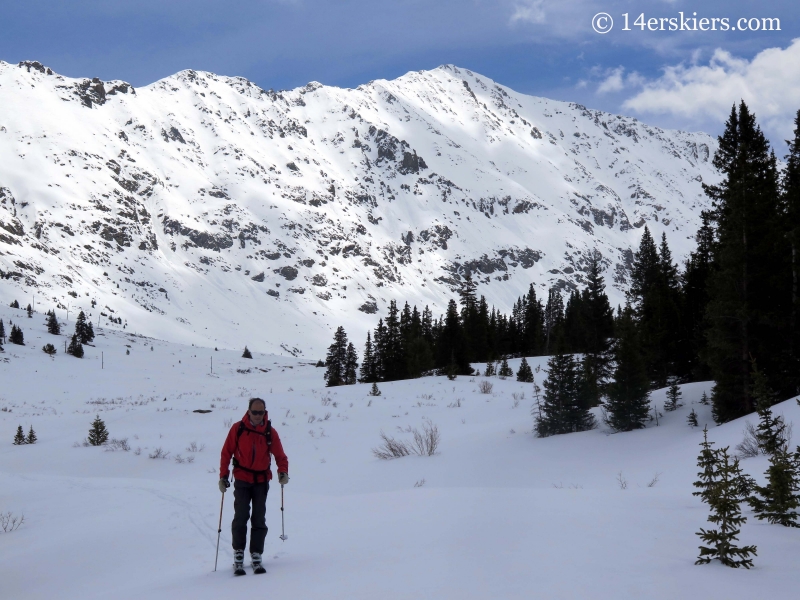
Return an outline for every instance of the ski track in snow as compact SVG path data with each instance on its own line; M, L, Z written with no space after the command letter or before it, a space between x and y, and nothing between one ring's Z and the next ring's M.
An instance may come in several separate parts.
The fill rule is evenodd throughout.
M538 440L532 436L532 385L494 378L492 394L478 393L477 378L431 378L379 384L383 396L370 398L367 383L325 390L320 370L300 360L255 352L253 360L241 359L240 353L139 338L103 328L81 361L60 352L51 359L40 350L47 341L63 346L63 336L48 335L41 312L28 319L23 311L0 306L0 318L21 325L27 346L6 345L0 362L0 510L25 515L25 524L15 532L0 534L1 597L17 600L45 598L208 599L263 593L279 598L449 598L712 599L791 598L800 580L796 565L798 531L754 520L748 508L740 541L759 546L752 571L694 565L699 539L693 534L706 524L707 508L692 494L702 430L686 426L686 415L694 407L717 447L739 443L744 419L715 428L708 408L697 403L708 383L681 385L685 406L638 432L611 434L603 425L593 431ZM226 493L218 572L213 572L220 498L217 488L219 452L229 426L243 416L248 396L263 396L289 457L291 481L285 490L287 542L280 542L280 487L270 487L264 577L232 578L230 538L233 493ZM406 426L418 426L428 417L442 432L438 455L381 461L371 456L381 431L403 437ZM104 419L112 438L128 438L131 452L79 447L96 413ZM17 425L34 427L40 440L33 446L10 445ZM743 470L763 481L765 457L743 460ZM791 422L800 416L800 409L792 399L775 408ZM528 359L541 385L545 358ZM159 447L171 453L169 460L150 459L147 454ZM194 464L173 462L175 455L195 456ZM656 390L652 399L661 408L666 390ZM200 453L184 450L193 441L206 446ZM628 482L628 490L619 489L619 472ZM212 354L215 359L215 377L207 372ZM526 394L515 409L512 394ZM647 485L657 472L660 480L653 488ZM99 352L105 354L105 369L100 370ZM520 359L508 361L516 371Z

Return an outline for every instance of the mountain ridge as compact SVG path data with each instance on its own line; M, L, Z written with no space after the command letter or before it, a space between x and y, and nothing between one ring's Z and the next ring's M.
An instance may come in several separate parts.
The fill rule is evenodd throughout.
M540 299L552 284L565 291L581 285L588 251L600 250L612 303L623 302L633 250L646 223L657 237L666 232L673 254L680 260L691 250L701 211L710 205L699 184L719 180L710 160L717 142L707 134L665 130L576 104L522 95L471 71L448 65L342 90L313 82L293 90L264 90L246 79L186 69L140 89L118 80L64 78L35 60L0 64L0 188L0 301L38 296L37 308L83 308L100 326L124 327L161 338L319 357L337 325L343 324L358 346L373 323L392 299L430 305L435 315L442 312L467 272L478 282L478 292L503 312L534 283Z

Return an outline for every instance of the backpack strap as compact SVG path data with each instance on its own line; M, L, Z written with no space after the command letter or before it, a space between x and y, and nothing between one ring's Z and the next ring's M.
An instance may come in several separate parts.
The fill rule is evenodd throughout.
M256 483L259 475L263 476L265 483L267 480L267 474L269 473L269 469L261 471L251 469L240 465L234 454L238 451L239 439L244 431L264 436L266 440L268 457L271 450L272 434L271 420L267 420L264 433L248 428L243 421L240 421L237 429L236 446L232 460L234 468L238 468L254 475L254 483Z

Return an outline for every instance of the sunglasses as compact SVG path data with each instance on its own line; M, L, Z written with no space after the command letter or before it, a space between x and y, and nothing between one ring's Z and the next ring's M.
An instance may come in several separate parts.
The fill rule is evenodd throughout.
M266 411L264 410L250 410L249 413L255 416L264 415Z

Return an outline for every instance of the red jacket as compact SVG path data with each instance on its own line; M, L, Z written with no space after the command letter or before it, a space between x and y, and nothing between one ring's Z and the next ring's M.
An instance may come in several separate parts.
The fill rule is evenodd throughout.
M229 465L233 457L243 469L234 466L233 475L235 479L252 483L255 475L261 481L261 476L245 469L267 472L267 479L272 480L271 463L265 435L268 414L265 414L264 420L260 426L253 426L250 421L249 414L245 413L244 419L232 425L221 452L220 477L227 478L229 474ZM271 432L271 452L276 461L278 472L288 472L288 460L285 454L277 431L272 427ZM239 429L243 424L243 429L239 435Z

